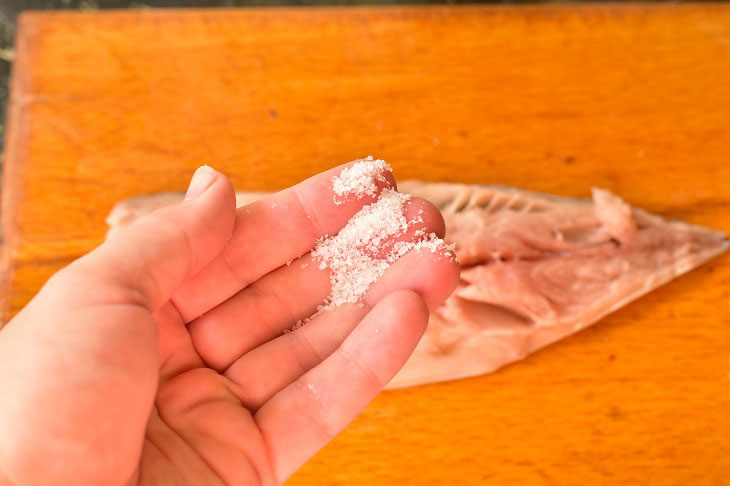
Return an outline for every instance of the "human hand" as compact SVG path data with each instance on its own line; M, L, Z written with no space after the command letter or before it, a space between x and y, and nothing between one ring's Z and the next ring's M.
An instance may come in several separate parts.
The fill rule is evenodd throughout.
M329 273L311 262L309 252L322 235L336 233L371 197L334 205L330 185L340 166L236 211L233 188L226 177L206 167L197 171L184 202L148 215L54 275L32 301L0 333L0 484L272 484L281 483L348 424L373 398L405 363L426 327L428 312L450 295L458 280L458 264L429 251L409 253L394 263L368 291L361 305L350 303L323 313L294 332L281 334L298 320L311 315L330 291ZM423 210L424 228L443 236L443 221L435 206L415 198L407 212ZM395 185L389 173L385 184Z

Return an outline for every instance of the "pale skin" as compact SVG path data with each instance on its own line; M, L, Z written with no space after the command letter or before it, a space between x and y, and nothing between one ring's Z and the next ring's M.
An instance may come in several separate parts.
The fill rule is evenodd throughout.
M328 270L320 270L308 253L322 235L336 233L370 198L350 198L342 205L334 204L330 185L341 166L236 211L233 187L224 175L204 166L196 172L184 202L141 219L53 276L36 296L0 333L0 484L235 484L281 484L357 416L403 365L426 328L429 310L436 307L452 292L458 280L458 266L446 253L411 252L393 264L358 304L347 304L322 314L293 333L283 333L297 321L312 314L330 291ZM406 207L409 215L423 208L424 223L413 227L405 238L421 227L443 236L443 220L434 206L416 198ZM395 186L391 177L379 187Z

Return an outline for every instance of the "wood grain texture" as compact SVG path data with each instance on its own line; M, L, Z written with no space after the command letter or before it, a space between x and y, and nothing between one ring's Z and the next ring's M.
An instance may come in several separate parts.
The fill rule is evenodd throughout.
M591 185L606 187L644 208L730 232L730 4L658 5L300 9L25 14L20 22L3 181L2 311L6 317L18 311L54 271L103 240L105 216L116 201L135 194L184 188L194 168L206 161L230 175L238 189L277 189L329 167L370 153L388 159L399 178L502 183L566 195L586 196ZM730 467L730 258L723 256L614 314L592 328L489 376L381 394L362 416L292 479L290 484L556 484L724 484Z

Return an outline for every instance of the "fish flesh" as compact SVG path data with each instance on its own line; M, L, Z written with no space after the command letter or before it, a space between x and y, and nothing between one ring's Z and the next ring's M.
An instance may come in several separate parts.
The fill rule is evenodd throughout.
M446 241L453 243L461 264L460 282L452 295L432 313L427 330L408 362L387 387L396 388L468 377L488 373L597 322L601 318L726 250L729 243L724 233L678 221L670 221L629 205L607 190L593 189L591 201L541 194L507 187L441 183L399 182L399 190L430 200L442 211L446 225Z
M446 225L446 241L453 244L461 265L460 281L454 293L431 314L427 330L408 361L386 388L400 388L482 375L519 360L539 349L589 326L608 314L725 251L729 244L725 234L708 228L677 221L670 221L629 205L607 190L593 188L591 201L532 192L504 186L412 181L398 182L399 190L431 201L442 212ZM129 199L116 205L107 219L111 234L146 213L182 200L182 193L162 193ZM268 193L237 192L237 206L246 204Z

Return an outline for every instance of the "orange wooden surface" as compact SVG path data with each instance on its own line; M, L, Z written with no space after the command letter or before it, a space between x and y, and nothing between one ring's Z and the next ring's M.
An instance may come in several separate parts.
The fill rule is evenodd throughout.
M612 189L634 204L662 214L730 231L730 4L655 5L298 9L26 14L20 21L3 182L2 312L8 317L25 304L51 273L103 240L105 216L115 201L134 194L184 188L194 168L206 161L230 175L239 189L272 189L283 187L340 162L371 153L389 160L400 178L503 183L560 194L586 196L592 184ZM293 478L290 484L724 484L730 465L730 260L727 254L612 315L594 327L490 376L381 394L363 415Z

